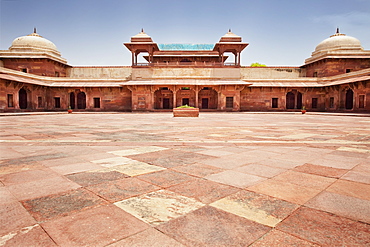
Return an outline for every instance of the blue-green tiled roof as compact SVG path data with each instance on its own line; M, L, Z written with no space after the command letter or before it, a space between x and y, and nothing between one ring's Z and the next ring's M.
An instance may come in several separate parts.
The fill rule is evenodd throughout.
M214 44L158 44L158 46L160 50L175 51L192 51L207 50L211 51L214 47Z

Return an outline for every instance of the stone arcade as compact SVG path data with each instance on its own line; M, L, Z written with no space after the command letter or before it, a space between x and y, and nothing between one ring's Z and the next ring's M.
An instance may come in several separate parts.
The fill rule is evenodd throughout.
M370 112L370 51L363 49L358 39L337 32L317 45L315 50L301 67L253 67L241 66L240 61L241 52L248 46L241 37L229 31L216 44L157 44L143 30L131 38L130 42L123 44L132 52L132 66L93 66L85 67L69 65L52 42L37 34L35 30L32 34L15 39L8 50L0 50L0 112L39 111L56 111L67 110L69 106L78 111L168 111L176 106L187 105L197 107L202 111L299 111L303 106L310 111L351 112ZM138 58L141 52L146 63L139 63ZM233 62L228 64L226 60L230 55Z

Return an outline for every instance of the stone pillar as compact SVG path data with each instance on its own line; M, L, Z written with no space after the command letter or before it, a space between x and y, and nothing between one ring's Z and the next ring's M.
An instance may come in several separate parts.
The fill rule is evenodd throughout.
M199 108L199 88L197 84L195 87L195 107L198 108Z
M150 89L151 99L151 109L149 110L154 110L155 106L155 97L154 93L155 95L155 90L153 90L153 86L152 85Z
M134 65L137 65L137 57L139 53L136 52L136 49L135 51L135 58Z
M176 102L177 98L176 94L177 94L176 88L175 86L173 93L173 108L176 108L177 107Z
M236 90L235 89L235 94L233 102L233 111L240 111L240 97L241 99L240 94L241 94L240 91Z
M222 98L222 96L221 89L218 93L218 101L217 110L224 110Z
M153 62L153 50L152 46L150 46L148 47L149 59L149 64L152 64Z

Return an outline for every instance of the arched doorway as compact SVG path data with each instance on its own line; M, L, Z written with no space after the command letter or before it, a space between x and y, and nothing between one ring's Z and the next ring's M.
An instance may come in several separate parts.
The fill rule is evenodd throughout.
M291 91L286 94L286 109L301 109L302 107L302 93L299 92L295 90Z
M86 107L86 94L83 92L79 92L77 95L77 108L80 109L85 109Z
M154 94L154 109L172 109L173 107L173 92L166 87L165 87L158 89Z
M76 93L72 92L70 94L70 101L69 106L72 108L70 109L75 109L75 94Z
M27 109L27 91L23 88L22 87L19 91L19 105L20 109Z
M302 109L302 93L298 92L297 93L297 109Z
M295 103L295 96L293 92L288 92L286 95L286 109L294 109Z
M353 109L353 99L354 95L353 90L349 89L346 92L345 108L349 110L352 109Z
M218 93L212 88L208 87L204 87L203 89L199 91L198 97L199 107L201 109L217 109L218 105Z
M193 87L182 87L181 89L177 91L176 96L176 106L186 105L194 107L196 107L196 94L194 89L191 88Z

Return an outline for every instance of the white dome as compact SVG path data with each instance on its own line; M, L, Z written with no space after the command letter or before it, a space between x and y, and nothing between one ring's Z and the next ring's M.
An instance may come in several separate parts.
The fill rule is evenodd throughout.
M366 57L366 58L370 55L370 51L365 51L361 45L361 42L357 39L353 37L341 34L337 28L337 32L333 35L319 43L316 47L314 52L312 52L311 57L305 60L305 64L309 64L326 58L359 58Z
M21 51L27 52L31 51L40 52L48 52L58 56L62 56L61 55L54 43L44 38L38 34L37 33L33 33L29 35L16 38L12 43L11 47L9 49L10 51L23 52Z
M350 36L347 36L344 34L337 33L324 40L317 45L314 53L321 52L331 51L340 50L363 50L363 48L359 40L355 38Z

